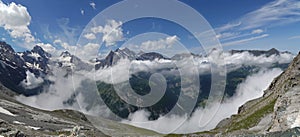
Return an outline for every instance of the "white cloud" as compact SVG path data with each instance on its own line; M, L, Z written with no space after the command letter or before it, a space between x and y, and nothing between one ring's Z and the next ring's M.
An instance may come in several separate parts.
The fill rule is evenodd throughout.
M83 9L80 10L80 11L83 16L84 14L85 13Z
M44 81L41 77L37 77L32 73L30 71L26 71L26 79L24 79L21 83L22 86L27 89L32 89L37 87L43 83Z
M232 33L237 35L233 35L229 37L223 38L220 40L224 42L225 41L227 41L237 39L244 38L254 35L251 31L251 33L233 33L232 31ZM225 33L227 33L226 31Z
M278 55L274 55L267 57L264 55L258 56L254 56L251 54L247 52L243 52L241 53L237 53L232 55L228 53L225 53L220 57L224 58L224 62L227 64L238 65L250 65L248 66L254 65L259 66L264 65L266 66L275 63L289 63L294 57L294 55L290 54L286 54L286 53Z
M256 29L252 31L252 34L260 34L264 32L262 29Z
M300 35L296 36L294 36L287 38L291 40L294 39L300 39Z
M221 33L217 35L217 38L220 39L224 39L233 37L238 35L241 33L233 32L223 32L225 33Z
M61 41L63 40L57 39L56 40L55 39L53 43L62 47L66 50L67 50L72 53L74 53L74 51L75 51L77 47L75 46L70 45L66 42Z
M242 30L259 28L260 27L270 27L289 23L298 22L300 21L300 1L296 0L277 0L270 2L258 9L247 14L243 16L235 22L240 22L237 24L229 23L223 26L218 28L217 30L222 31L226 31L234 29Z
M35 39L32 35L31 32L28 27L29 27L31 19L31 17L27 10L27 8L22 5L18 4L17 4L13 2L7 5L0 1L0 27L2 27L9 32L10 36L14 38L23 38L26 43L30 43L35 41Z
M241 22L236 22L238 23L229 23L222 26L216 29L216 31L221 32L226 31L239 26L241 25Z
M267 37L270 35L268 34L263 34L259 36L254 36L252 37L239 40L232 41L224 43L222 43L222 46L231 46L245 43L251 41Z
M90 5L95 11L96 8L96 4L93 2L91 2Z
M86 45L80 46L81 45L76 46L70 45L66 42L61 41L63 40L57 39L52 43L59 45L65 49L56 52L61 52L66 50L72 54L75 55L81 59L85 61L95 58L98 54L98 51L100 47L100 45L95 43L87 43Z
M227 37L221 37L221 41L225 41L245 37L253 37L258 34L263 34L264 30L258 28L269 28L281 25L298 22L300 21L300 1L298 0L275 0L271 2L270 2L255 10L246 14L235 20L215 29L217 33L222 34L218 36L220 37L223 34L238 34ZM253 31L250 33L244 33L247 31Z
M173 36L169 36L163 39L161 38L157 40L150 40L143 42L139 45L128 44L127 47L131 49L134 49L135 51L140 50L147 51L151 51L168 49L172 48L172 47L175 43L179 41L179 38L175 35Z
M70 45L75 45L77 42L79 34L80 36L81 28L78 26L70 26L70 19L68 18L60 18L62 19L58 19L57 21L60 28L64 32L57 33L59 34L54 35L54 40L57 39L59 39L69 44Z
M91 40L96 39L96 38L95 34L91 33L88 33L84 35L85 38Z
M300 1L296 0L276 0L265 5L259 9L248 14L241 18L242 24L242 28L240 29L248 29L255 28L268 25L272 26L275 25L279 25L283 24L296 22L300 21Z
M51 54L56 52L57 49L50 44L48 43L44 44L46 43L37 43L37 45L41 47L47 52Z
M153 50L166 49L171 47L175 42L179 40L179 39L175 34L174 36L170 36L164 39L160 39L156 41L147 41L142 43L141 45L141 49L146 50L146 51L149 50Z
M247 41L250 41L258 39L264 37L265 37L269 34L262 34L265 35L261 37L256 35L261 34L265 31L261 29L255 29L249 32L242 31L236 30L232 30L223 32L219 32L219 35L218 33L217 38L221 40L223 42L230 41L231 40L235 41L240 44L242 44L237 41L239 41L243 43ZM228 46L231 46L229 43ZM235 45L237 44L232 44Z
M75 54L80 58L84 60L87 60L95 58L97 56L99 48L100 48L100 45L95 43L87 43L87 44L81 47L78 47Z
M121 29L122 22L120 22L113 20L107 20L107 24L104 26L99 26L91 28L91 30L94 34L103 33L102 42L105 42L106 46L112 46L117 42L122 41L124 40L123 36L122 27Z

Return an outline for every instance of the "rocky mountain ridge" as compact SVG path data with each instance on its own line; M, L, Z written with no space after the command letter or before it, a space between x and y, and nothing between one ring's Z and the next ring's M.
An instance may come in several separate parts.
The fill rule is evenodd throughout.
M290 52L286 51L285 52L281 52L274 48L270 48L272 49L266 51L262 50L231 50L230 53L233 54L245 52L248 52L253 55L256 56L266 55L266 57L268 57L272 55L279 55L281 53L289 53L290 55Z
M0 76L0 82L5 86L9 88L18 93L28 93L28 95L32 94L34 90L38 92L40 92L41 89L36 88L32 89L27 89L23 88L20 84L24 79L26 79L27 74L25 73L28 72L32 73L37 77L44 77L49 71L49 60L51 56L50 54L44 51L41 47L37 46L34 47L31 51L19 52L15 52L11 46L4 42L0 42Z
M141 60L143 61L148 60L152 61L156 59L169 59L158 53L153 52L145 53L144 52L136 53L127 48L119 48L113 51L110 51L108 55L103 59L98 59L96 65L96 69L102 68L105 67L109 67L114 65L121 59L137 60Z

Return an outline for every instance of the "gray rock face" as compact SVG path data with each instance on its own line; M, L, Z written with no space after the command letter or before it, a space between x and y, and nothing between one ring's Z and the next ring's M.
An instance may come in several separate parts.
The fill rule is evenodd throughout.
M295 87L290 90L286 92L283 96L279 97L275 105L274 118L272 122L273 122L273 124L269 132L282 131L292 128L300 126L300 87Z
M293 61L292 63L285 73L281 75L286 79L282 79L282 84L281 93L278 98L275 104L274 109L274 115L273 124L270 130L271 132L274 131L279 131L286 130L290 128L299 127L300 125L300 118L299 120L300 112L300 60L300 55L298 55Z

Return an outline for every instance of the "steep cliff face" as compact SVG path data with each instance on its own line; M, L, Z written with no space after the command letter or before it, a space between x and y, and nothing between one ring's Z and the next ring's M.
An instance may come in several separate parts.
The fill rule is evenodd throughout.
M300 52L294 59L287 69L279 76L275 78L267 90L264 91L264 95L262 97L249 101L240 107L237 115L234 115L227 119L222 120L215 129L207 132L198 133L192 135L201 136L251 136L255 135L264 136L270 136L293 135L300 135L299 129L300 125L300 59Z
M298 55L294 60L288 69L283 75L286 79L282 82L283 88L282 86L281 93L282 93L278 98L275 104L274 110L275 110L273 115L274 117L272 121L272 125L269 131L273 132L274 131L280 131L290 129L288 128L300 127L300 56Z

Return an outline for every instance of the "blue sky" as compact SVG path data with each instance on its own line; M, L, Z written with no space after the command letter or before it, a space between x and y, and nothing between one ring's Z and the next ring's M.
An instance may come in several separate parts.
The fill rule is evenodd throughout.
M297 53L300 49L300 1L296 0L198 0L182 0L182 2L192 7L204 17L214 29L225 50L236 49L264 49L276 48L280 50L285 50ZM16 3L15 7L20 8L19 13L27 12L28 16L25 14L21 16L19 20L11 14L0 9L0 11L7 14L0 14L0 19L4 18L9 19L11 15L19 24L11 25L9 21L0 21L0 38L12 45L18 51L29 49L36 44L49 44L45 47L53 46L56 49L65 49L69 46L75 45L81 33L87 24L100 12L119 1L115 0L91 0L87 1L83 0L74 1L68 0L61 1L55 0L48 1L44 0L32 0L28 1L20 0L2 0L2 6L13 7L12 2ZM122 34L110 44L114 46L102 46L107 50L115 49L132 37L145 32L155 32L164 33L170 36L176 36L175 39L179 41L189 49L193 49L200 44L189 36L192 34L179 25L166 20L153 18L146 18L131 21L125 23L121 23L121 30ZM174 14L181 11L167 6L165 10L174 10ZM162 38L161 41L157 40L162 44L167 38ZM22 11L22 7L26 7L26 9ZM11 33L14 31L22 34L16 33Z

